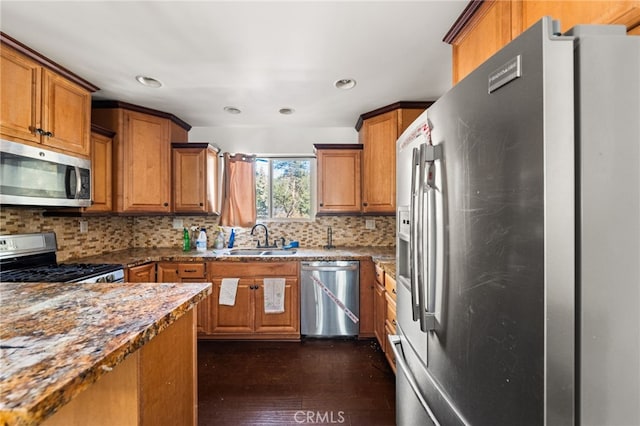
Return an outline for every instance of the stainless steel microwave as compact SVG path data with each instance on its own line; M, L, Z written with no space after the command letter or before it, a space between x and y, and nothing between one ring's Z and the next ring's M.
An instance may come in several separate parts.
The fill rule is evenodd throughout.
M55 152L32 146L0 139L0 205L22 205L68 207L83 207L91 205L91 164L89 160Z

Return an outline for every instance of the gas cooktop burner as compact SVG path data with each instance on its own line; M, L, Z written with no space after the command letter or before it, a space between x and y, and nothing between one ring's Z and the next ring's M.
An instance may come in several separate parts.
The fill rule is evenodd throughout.
M95 276L117 271L122 269L121 265L105 264L58 264L56 265L45 265L28 268L0 271L0 281L5 282L73 282L82 281Z
M7 235L0 236L0 282L79 282L83 283L104 282L122 282L124 278L124 271L122 266L117 264L100 264L70 263L56 264L56 239L53 231L48 233Z

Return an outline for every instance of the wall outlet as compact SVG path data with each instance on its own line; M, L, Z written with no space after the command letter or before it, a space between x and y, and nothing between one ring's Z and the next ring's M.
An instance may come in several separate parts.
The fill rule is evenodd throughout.
M374 230L376 227L375 220L373 219L369 219L365 220L365 229L370 230Z
M87 233L88 231L88 221L84 220L80 220L79 223L79 232L82 233Z
M180 229L182 230L184 226L183 223L183 219L174 218L173 221L173 229Z

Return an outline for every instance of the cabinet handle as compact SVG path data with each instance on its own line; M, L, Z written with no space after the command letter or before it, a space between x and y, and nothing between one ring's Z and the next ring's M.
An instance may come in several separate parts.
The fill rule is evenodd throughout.
M393 288L392 291L393 294L397 294L396 288Z
M166 207L170 204L167 202L166 202L162 204L164 205L162 206Z
M35 133L39 135L44 135L45 133L45 131L41 128L36 128L34 129L34 133Z
M364 201L363 206L367 207L365 206L368 206L368 203L365 202Z
M319 203L319 206L322 207L323 207L323 203Z
M201 202L200 201L199 206L203 206L203 203Z
M48 131L45 131L43 135L48 137L52 137L54 136L52 132Z
M197 270L185 269L184 272L192 273L193 272L197 272Z

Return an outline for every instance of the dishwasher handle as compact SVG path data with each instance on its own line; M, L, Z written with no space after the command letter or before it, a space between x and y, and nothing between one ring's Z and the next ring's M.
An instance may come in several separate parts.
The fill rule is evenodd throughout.
M357 270L359 269L358 265L336 266L316 266L302 265L301 269L304 271L313 271L328 272L351 271Z

